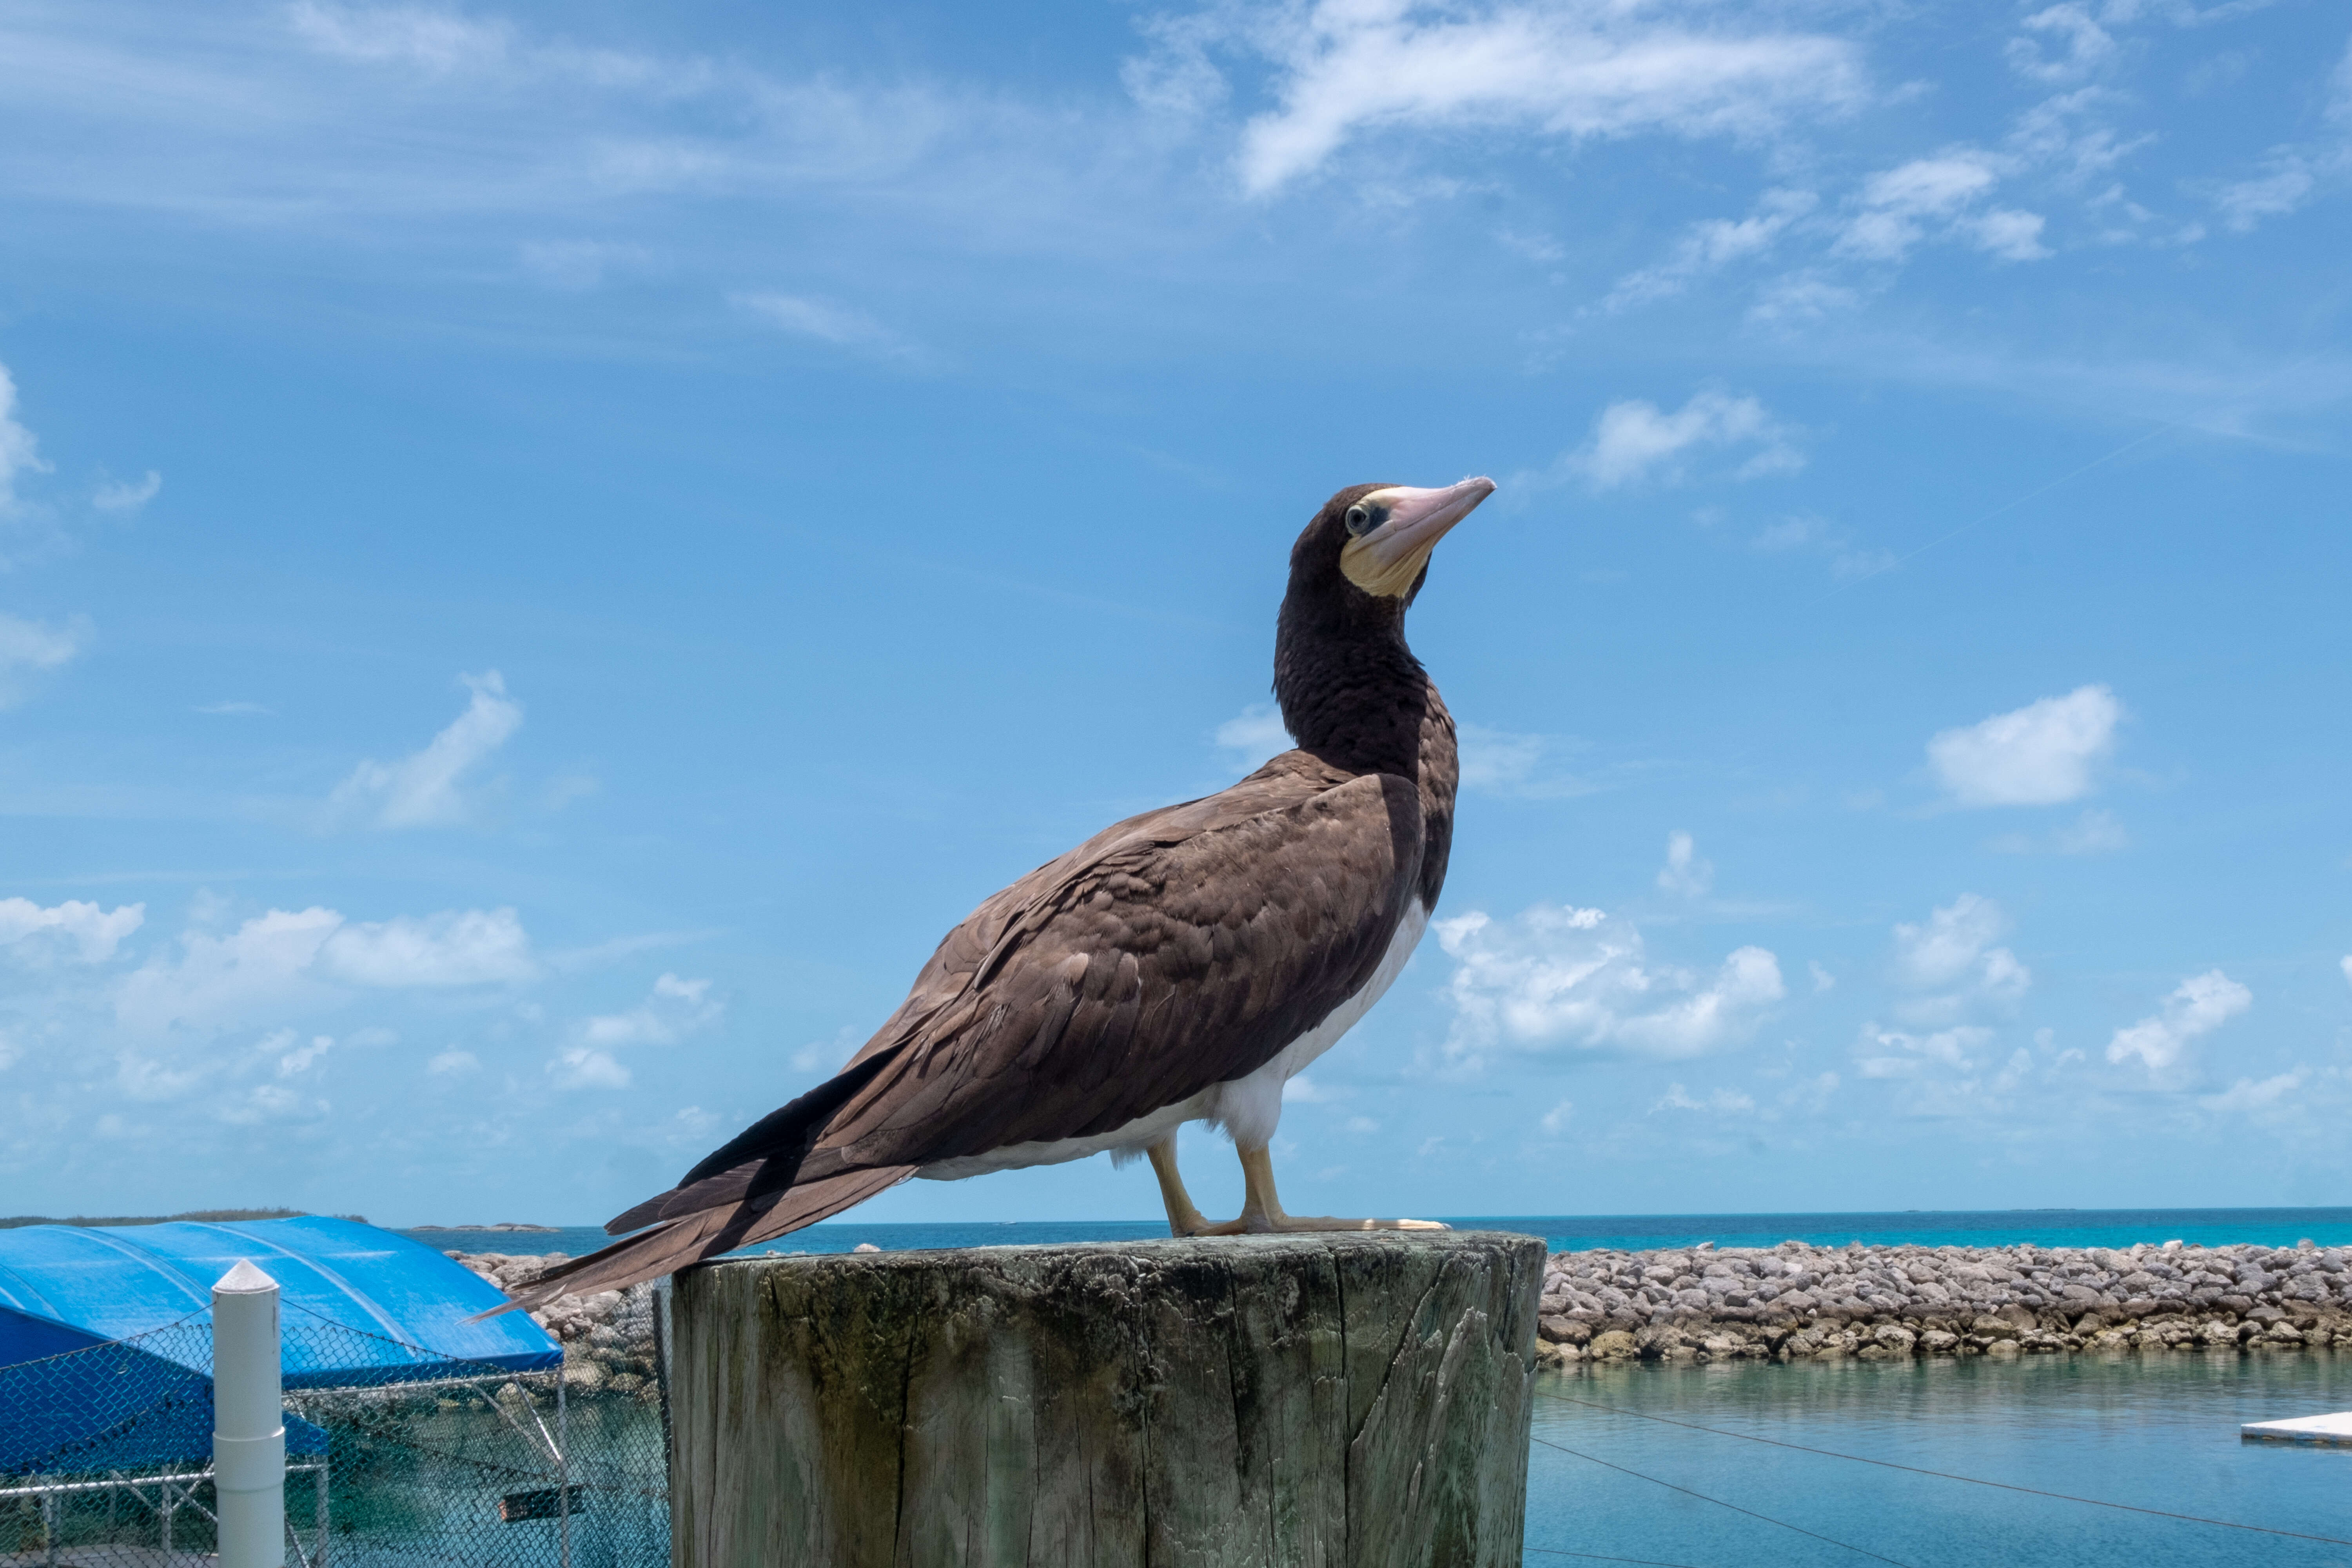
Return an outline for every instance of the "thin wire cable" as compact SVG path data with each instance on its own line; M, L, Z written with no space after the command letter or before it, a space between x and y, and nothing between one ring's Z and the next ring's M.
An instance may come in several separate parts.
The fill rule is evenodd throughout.
M1739 1506L1583 1453L1536 1436L1532 1440L1538 1444L1606 1468L1749 1517L1898 1568L1909 1568L1895 1560Z
M1540 1396L1612 1414L1640 1418L1682 1428L1933 1478L2178 1521L2336 1545L2352 1546L2352 1540L2286 1531L2071 1495L1833 1451L1737 1431L1708 1426L1546 1392Z

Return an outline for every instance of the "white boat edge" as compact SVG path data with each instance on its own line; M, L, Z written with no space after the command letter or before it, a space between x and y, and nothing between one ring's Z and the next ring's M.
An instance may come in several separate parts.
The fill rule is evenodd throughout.
M2352 1412L2341 1412L2304 1417L2242 1425L2242 1439L2352 1446Z

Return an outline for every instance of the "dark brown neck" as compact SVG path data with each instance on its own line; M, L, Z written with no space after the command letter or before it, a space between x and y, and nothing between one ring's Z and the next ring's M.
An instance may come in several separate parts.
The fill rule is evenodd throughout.
M1433 906L1445 873L1458 773L1454 725L1433 684L1403 639L1403 604L1356 594L1334 605L1328 597L1293 593L1285 600L1278 626L1274 687L1286 724L1301 749L1349 772L1393 773L1418 785L1427 836L1419 889L1424 903Z

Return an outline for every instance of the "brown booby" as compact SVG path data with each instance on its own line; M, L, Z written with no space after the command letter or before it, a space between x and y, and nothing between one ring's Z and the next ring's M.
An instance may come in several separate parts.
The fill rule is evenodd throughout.
M1438 489L1363 483L1333 495L1297 539L1279 619L1273 689L1296 746L1222 793L1120 821L992 896L945 937L898 1009L836 1075L755 1123L690 1169L676 1186L617 1215L604 1228L625 1238L544 1275L515 1297L521 1306L649 1279L821 1221L911 1176L950 1179L1105 1153L1150 1159L1174 1235L1419 1227L1430 1222L1294 1216L1279 1204L1268 1152L1287 1081L1331 1047L1391 986L1425 929L1446 873L1458 773L1454 723L1402 632L1435 543L1495 489L1479 477ZM1237 1219L1212 1224L1187 1195L1176 1165L1177 1129L1197 1120L1223 1127L1237 1147L1247 1194Z

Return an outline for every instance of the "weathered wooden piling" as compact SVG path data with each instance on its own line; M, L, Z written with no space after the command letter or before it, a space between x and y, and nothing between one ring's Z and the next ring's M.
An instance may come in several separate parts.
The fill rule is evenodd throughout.
M1444 1232L1345 1234L742 1259L680 1275L674 1302L675 1568L933 1568L937 1566L1476 1568L1519 1563L1542 1242L1528 1236Z

